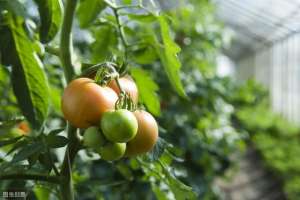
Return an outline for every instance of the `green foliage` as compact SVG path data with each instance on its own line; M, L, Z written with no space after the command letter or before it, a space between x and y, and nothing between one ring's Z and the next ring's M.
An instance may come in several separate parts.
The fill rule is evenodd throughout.
M40 60L35 53L31 42L27 36L22 26L23 20L19 18L13 18L13 16L8 16L7 22L13 39L13 43L14 47L13 51L8 53L14 56L9 64L13 65L12 74L12 85L19 105L23 113L32 124L34 128L40 128L44 121L47 116L49 103L48 86L45 75L42 69L42 64ZM5 52L1 52L2 54Z
M299 189L297 189L300 180L299 175L300 163L298 158L299 152L300 154L299 128L279 115L271 111L270 107L267 103L267 96L263 88L251 81L238 90L239 95L234 94L234 99L240 103L236 115L239 128L247 131L251 135L251 140L255 147L260 153L266 165L273 173L277 178L283 182L284 191L288 199L296 199L299 195Z
M153 80L148 72L142 69L134 68L132 69L131 70L131 74L133 77L137 85L139 93L140 102L144 104L145 104L149 111L155 115L160 115L160 102L157 94L158 88L159 90L158 86Z
M164 67L169 79L176 90L182 97L186 96L182 85L180 79L179 74L179 70L181 66L181 64L178 58L177 57L177 53L179 53L180 49L180 47L175 43L171 37L169 32L170 32L167 21L166 20L164 16L160 16L158 19L160 24L161 34L162 39L164 46L164 48L159 48L159 46L157 46L157 52L160 57Z
M39 34L40 36L40 41L43 43L47 43L51 41L54 38L58 31L61 23L62 13L62 4L61 0L35 0L36 4L37 3L41 22Z
M80 24L81 27L84 28L88 26L91 22L97 18L97 16L106 6L105 2L102 0L81 0L79 5L78 12L78 16Z

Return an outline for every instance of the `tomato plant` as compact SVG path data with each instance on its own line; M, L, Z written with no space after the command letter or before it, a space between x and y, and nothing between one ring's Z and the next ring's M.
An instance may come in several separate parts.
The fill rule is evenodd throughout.
M173 3L161 4L156 1L69 0L19 1L2 0L0 4L0 79L1 109L0 116L1 158L0 189L5 191L17 186L21 188L33 188L28 197L43 199L103 199L186 199L216 198L216 194L213 189L213 180L223 174L230 164L229 154L237 149L237 143L242 141L231 123L232 105L228 99L230 82L216 76L214 66L217 53L222 43L222 30L214 16L212 4L207 0L181 2L177 5ZM15 135L12 130L19 123L25 120L30 124L31 130L30 134L25 136ZM102 141L101 132L103 136L115 142ZM125 157L126 147L129 158Z

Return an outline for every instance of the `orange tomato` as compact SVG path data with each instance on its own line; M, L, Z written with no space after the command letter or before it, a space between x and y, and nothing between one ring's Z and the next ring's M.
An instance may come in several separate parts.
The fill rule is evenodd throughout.
M149 113L145 111L141 110L138 110L134 112L134 114L138 122L138 131L135 137L127 143L127 146L125 155L131 157L129 156L134 156L145 153L151 150L154 146L158 138L158 126L156 121L153 116Z
M24 121L20 122L17 126L17 127L22 133L22 135L27 135L31 130L27 122Z
M78 128L86 128L93 125L98 125L103 114L104 113L110 110L113 110L118 97L116 93L112 89L108 87L102 87L95 83L92 79L86 78L79 78L72 81L65 89L62 98L62 104L61 108L65 118L67 120L74 126Z

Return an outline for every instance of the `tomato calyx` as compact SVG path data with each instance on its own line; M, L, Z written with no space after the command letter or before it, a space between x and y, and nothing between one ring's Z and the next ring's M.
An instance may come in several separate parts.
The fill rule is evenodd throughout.
M137 107L134 103L132 99L129 94L123 91L121 91L121 93L119 95L118 99L115 104L115 108L116 110L121 109L125 109L133 112L134 111L135 111Z

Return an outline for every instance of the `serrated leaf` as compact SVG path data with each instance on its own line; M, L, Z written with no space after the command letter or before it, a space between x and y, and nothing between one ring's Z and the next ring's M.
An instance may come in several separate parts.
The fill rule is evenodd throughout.
M175 199L181 200L185 200L187 199L192 200L197 199L197 194L194 192L192 187L186 185L176 178L162 162L158 162L162 165L161 166L163 169L164 174L166 177L167 182L175 197Z
M13 89L18 101L19 106L25 116L35 129L39 129L43 123L47 115L49 104L48 84L42 67L42 63L34 51L33 47L31 42L26 35L22 26L23 22L20 18L13 18L12 15L9 19L9 25L10 29L14 42L14 48L15 52L10 53L14 53L15 57L13 63L10 63L13 65L12 76L12 83Z
M160 102L156 92L157 92L159 88L158 88L157 84L153 81L150 75L147 71L144 70L139 68L132 68L131 70L131 74L136 82L139 92L139 98L142 103L144 103L150 112L157 116L160 115Z
M158 55L159 55L163 65L166 73L172 85L179 95L183 97L186 97L186 95L180 79L180 72L181 64L177 55L180 51L181 50L179 46L174 42L170 35L169 25L168 24L164 16L162 15L158 17L158 18L160 25L161 31L161 35L164 47L163 48L159 46L156 47Z
M80 27L84 28L88 26L92 21L96 19L97 16L106 6L105 2L102 0L81 0L78 9L78 15L80 26Z
M60 148L66 146L69 141L68 138L64 137L65 136L55 135L48 135L46 138L47 145L51 148Z
M62 4L61 0L35 0L35 1L38 6L39 13L41 22L39 36L40 34L40 39L42 43L47 43L51 41L54 38L58 31L61 23L62 13Z
M0 140L0 147L1 147L15 143L24 136L18 136L20 137L16 137L11 139Z
M18 162L24 160L33 155L37 153L42 153L40 152L44 149L44 145L40 142L35 142L27 145L20 149L18 153L14 155L12 162Z

